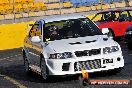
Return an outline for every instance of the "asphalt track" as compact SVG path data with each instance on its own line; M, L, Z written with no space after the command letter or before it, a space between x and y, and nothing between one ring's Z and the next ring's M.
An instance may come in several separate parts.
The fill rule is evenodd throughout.
M79 81L76 76L62 77L53 77L46 81L43 80L41 76L36 74L37 73L33 73L29 75L27 75L24 71L23 61L22 56L22 51L21 53L22 48L18 48L20 49L14 49L10 50L0 51L0 88L81 88L80 84L79 86ZM90 75L90 79L132 79L132 51L129 51L125 45L121 43L123 54L125 61L125 66L123 70L120 73L114 74L110 72L109 72L106 74L102 72L99 73L89 74ZM85 88L114 88L112 87L119 88L132 88L132 86L131 85L127 85L121 86L122 85L114 86L115 85L109 86L108 85L102 86L92 86L94 85Z

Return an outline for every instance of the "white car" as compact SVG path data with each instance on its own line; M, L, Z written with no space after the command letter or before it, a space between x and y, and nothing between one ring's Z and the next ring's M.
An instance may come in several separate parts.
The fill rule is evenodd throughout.
M119 69L123 67L124 67L124 61L120 45L112 39L102 33L109 33L108 32L107 28L102 29L102 32L99 29L93 22L84 16L80 15L73 15L69 14L71 15L65 15L57 16L51 17L53 16L49 16L43 19L36 21L32 26L32 27L29 32L24 41L23 56L24 60L24 64L26 72L28 72L31 70L41 74L44 79L47 79L48 76L56 76L54 75L64 76L77 74L81 74L81 70L83 67L85 71L90 73L99 71L115 69Z

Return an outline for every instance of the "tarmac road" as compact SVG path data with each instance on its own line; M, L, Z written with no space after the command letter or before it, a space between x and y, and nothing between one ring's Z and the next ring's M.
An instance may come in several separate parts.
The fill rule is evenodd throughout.
M35 73L33 73L29 75L27 75L24 71L23 61L22 57L21 48L17 49L3 51L0 51L0 88L80 88L81 86L79 84L79 80L77 80L76 76L64 77L56 77L49 79L51 80L45 81L43 80L41 76L40 76ZM110 72L106 74L104 73L100 73L88 74L90 75L90 79L132 79L132 51L129 51L127 48L124 44L121 44L124 58L125 62L125 66L123 70L119 73L118 74L114 74ZM132 88L132 86L128 85L122 86L121 85L115 86L110 86L106 85L108 86L90 86L85 88L114 88L112 87L119 88Z

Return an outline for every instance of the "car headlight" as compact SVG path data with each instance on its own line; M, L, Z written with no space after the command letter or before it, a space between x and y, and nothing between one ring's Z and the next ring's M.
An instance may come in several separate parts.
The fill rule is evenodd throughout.
M132 33L132 31L126 31L125 34L127 35L131 35Z
M107 47L103 48L103 54L111 53L114 52L119 51L119 47L117 46L113 46L111 47Z
M50 59L61 59L72 58L72 53L70 52L63 52L65 53L60 53L50 54L49 60Z

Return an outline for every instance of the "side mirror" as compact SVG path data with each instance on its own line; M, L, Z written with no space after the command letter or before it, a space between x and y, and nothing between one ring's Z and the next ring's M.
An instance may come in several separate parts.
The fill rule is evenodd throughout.
M31 41L35 43L39 43L41 40L39 36L33 36L31 39Z
M107 28L102 28L102 33L107 35L109 33L109 29Z

